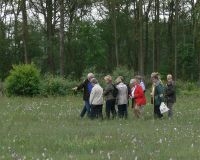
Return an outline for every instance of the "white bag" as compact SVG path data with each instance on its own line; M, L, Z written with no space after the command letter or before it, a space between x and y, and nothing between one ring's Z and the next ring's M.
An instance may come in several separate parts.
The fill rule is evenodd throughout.
M162 114L169 111L169 109L165 103L163 102L161 102L160 109L161 114Z

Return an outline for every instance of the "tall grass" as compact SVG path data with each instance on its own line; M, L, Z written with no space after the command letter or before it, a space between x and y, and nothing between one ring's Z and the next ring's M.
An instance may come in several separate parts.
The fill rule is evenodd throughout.
M200 99L198 95L194 96L182 96L177 97L178 101L174 107L175 111L174 118L169 120L165 114L164 120L154 120L152 115L153 107L149 104L146 105L144 119L137 120L133 115L129 107L129 116L128 120L123 120L119 119L113 120L94 120L92 121L86 118L79 118L79 114L82 107L82 100L80 96L39 98L30 98L14 97L10 98L0 97L0 124L1 128L0 133L0 160L24 159L31 160L93 160L93 159L100 160L112 159L113 160L190 160L196 160L200 159L200 117Z

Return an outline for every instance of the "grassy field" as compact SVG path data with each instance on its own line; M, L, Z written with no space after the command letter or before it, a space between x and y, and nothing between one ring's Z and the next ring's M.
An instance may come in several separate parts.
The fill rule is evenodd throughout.
M129 107L129 118L126 120L115 119L117 120L94 120L92 121L86 118L80 120L79 115L82 105L82 98L78 96L73 97L29 98L24 98L18 97L12 98L0 97L0 160L25 160L77 160L104 160L108 159L117 160L200 160L200 100L199 96L179 96L175 108L175 112L174 119L170 120L165 116L163 120L154 120L152 114L153 108L149 103L145 108L145 114L144 119L135 119Z

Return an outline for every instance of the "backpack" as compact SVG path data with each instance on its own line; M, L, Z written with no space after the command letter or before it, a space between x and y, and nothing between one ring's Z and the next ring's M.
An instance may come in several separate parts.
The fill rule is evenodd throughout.
M112 92L113 97L116 98L118 94L118 90L114 84L113 87L114 88Z

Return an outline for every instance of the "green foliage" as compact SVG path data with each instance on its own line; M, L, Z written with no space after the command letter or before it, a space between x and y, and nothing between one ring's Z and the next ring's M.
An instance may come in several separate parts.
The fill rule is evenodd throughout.
M188 81L183 81L179 80L177 81L176 82L176 89L178 93L186 95L189 95L194 93L195 94L199 93L199 87L197 83Z
M10 71L10 75L6 78L5 83L5 85L6 91L8 95L31 96L35 95L39 93L40 79L40 72L36 67L34 64L23 64L21 65L14 65L12 70Z
M196 74L198 71L198 55L194 53L193 44L191 43L186 44L180 43L178 46L179 53L178 54L178 67L179 65L178 75L183 78L181 79L189 80L187 79L193 80L198 78L198 74Z
M125 82L128 83L129 83L130 79L132 79L134 76L134 70L132 69L127 68L129 67L123 66L119 66L121 67L116 67L112 74L113 78L114 81L118 76L123 76Z
M87 74L89 73L93 73L98 80L100 84L101 83L102 83L104 77L106 73L102 73L97 70L96 67L88 67L90 68L86 68L83 72L82 75L81 80L85 80L87 78Z
M47 75L42 79L42 81L40 89L40 94L45 96L49 95L58 96L58 95L63 96L69 94L73 93L72 92L72 88L76 85L77 85L77 82L71 79L66 79L62 77L59 76Z

